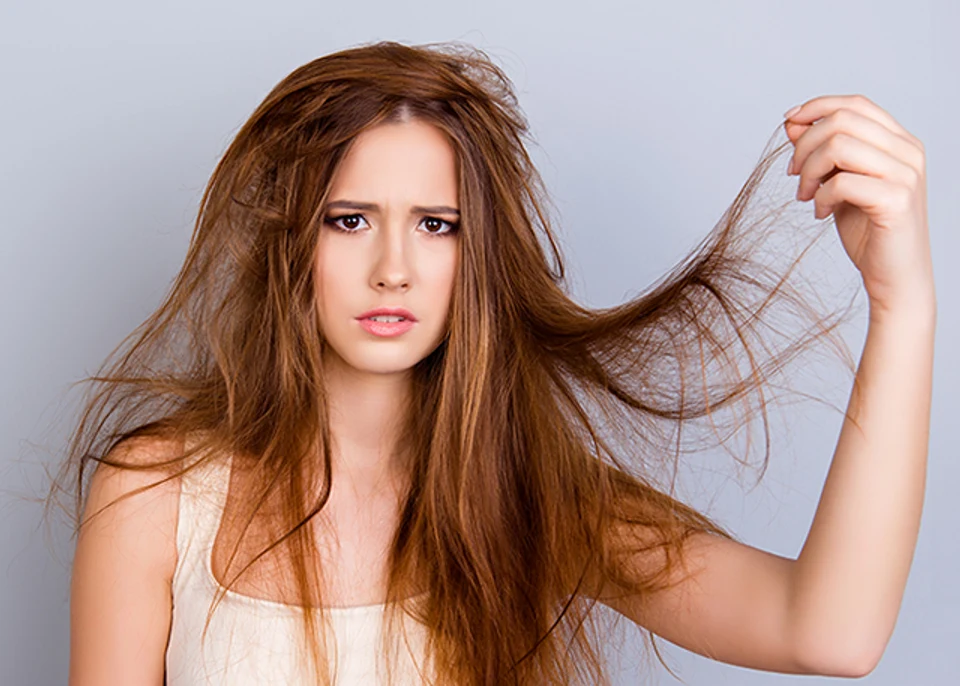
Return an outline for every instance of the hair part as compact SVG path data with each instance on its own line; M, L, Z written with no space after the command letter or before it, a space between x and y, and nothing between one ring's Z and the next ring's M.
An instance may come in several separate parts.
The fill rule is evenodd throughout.
M685 539L699 531L734 539L722 525L680 501L655 475L675 471L684 446L680 432L698 418L708 423L703 449L722 444L761 415L769 458L765 391L793 359L823 340L850 357L836 329L842 318L818 312L790 281L818 233L781 270L762 263L764 240L781 225L785 204L755 219L748 210L766 172L787 146L768 149L724 217L698 247L656 285L616 307L589 310L567 295L563 260L549 219L547 193L525 147L531 135L508 78L483 51L457 43L411 46L381 41L325 55L296 69L272 89L235 136L206 185L184 265L161 306L111 353L91 383L54 490L76 491L71 515L78 530L88 462L132 469L144 467L122 459L118 447L145 439L175 442L178 448L153 464L173 479L226 454L242 465L258 488L236 515L249 526L270 501L282 503L274 540L238 571L232 568L239 540L230 557L231 586L265 554L283 548L301 600L320 597L322 568L307 524L324 508L331 490L331 451L322 353L325 341L316 316L313 267L319 228L333 175L358 134L381 123L425 120L445 132L457 152L461 217L460 257L447 338L413 369L411 401L399 437L408 482L389 556L388 627L397 628L406 613L428 628L429 669L437 684L607 684L596 604L600 588L643 596L679 582ZM316 624L326 613L304 602L305 669L327 684L330 650ZM772 322L784 312L803 325L803 334L770 346ZM745 411L724 425L722 414L739 406ZM399 644L384 645L384 655L394 656ZM424 603L407 601L425 587ZM645 633L664 667L651 632ZM223 594L210 607L208 625Z

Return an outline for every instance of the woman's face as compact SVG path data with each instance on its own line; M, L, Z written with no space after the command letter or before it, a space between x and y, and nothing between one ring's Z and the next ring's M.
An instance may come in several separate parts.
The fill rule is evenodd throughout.
M443 132L427 122L415 121L381 124L359 135L334 176L319 235L315 264L316 299L320 324L327 343L326 362L334 364L344 363L355 370L381 374L405 372L432 352L444 338L458 258L459 227L458 184L455 151ZM360 320L363 314L380 307L407 309L415 321L401 322L402 332L387 336L375 333L395 326Z

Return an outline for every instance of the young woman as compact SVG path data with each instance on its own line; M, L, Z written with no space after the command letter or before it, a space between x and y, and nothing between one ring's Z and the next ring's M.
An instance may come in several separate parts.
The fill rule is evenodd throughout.
M387 41L330 54L300 67L276 86L239 132L208 182L185 263L166 301L105 364L79 423L61 476L75 480L78 533L71 597L71 686L149 684L606 684L599 640L598 601L653 634L718 661L775 672L859 676L874 669L892 632L914 550L923 496L936 308L926 218L923 144L864 96L816 97L786 115L787 142L765 158L720 225L686 262L644 295L612 309L587 310L562 289L563 267L544 208L546 195L524 147L528 128L506 76L482 52L459 45L407 46ZM760 223L747 224L745 207L774 159L792 146L798 200L814 200L816 219L831 219L869 297L869 330L833 464L807 541L796 561L748 546L655 482L656 466L681 453L680 427L704 417L716 433L718 414L766 389L772 375L800 351L835 334L835 323L814 316L812 332L779 350L753 342L779 304L816 316L783 273L773 275L757 261ZM99 463L86 481L84 465Z

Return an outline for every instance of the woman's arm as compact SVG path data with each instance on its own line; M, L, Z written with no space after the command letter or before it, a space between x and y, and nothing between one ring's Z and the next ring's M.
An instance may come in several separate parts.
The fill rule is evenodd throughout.
M786 131L796 149L789 173L799 174L797 199L815 201L817 218L832 216L845 251L862 276L870 307L868 332L846 416L813 524L796 564L791 613L806 651L831 665L850 654L865 674L877 664L894 628L918 537L925 485L932 384L936 304L926 205L925 152L923 144L885 111L861 95L818 97L787 113Z
M689 575L678 567L667 589L641 596L627 595L612 586L605 587L594 596L600 602L661 637L687 650L717 661L747 668L780 673L855 676L852 665L845 662L830 664L802 653L802 647L795 636L790 606L795 560L705 532L692 534L684 543L684 557L690 565ZM630 573L645 576L662 568L665 562L662 548L654 547L652 552L639 553L630 563L634 568ZM643 532L634 530L629 535L643 537ZM645 543L653 545L653 538Z
M179 498L179 479L174 479L121 501L91 519L91 515L123 494L158 481L163 476L157 472L122 470L98 464L91 481L74 559L71 583L69 686L159 686L164 683L165 655L172 614L171 582L176 563L176 532ZM136 461L140 447L124 451L121 460Z
M857 375L861 393L853 392L835 453L811 529L796 563L792 613L807 653L831 665L839 661L843 654L855 655L860 672L867 673L876 666L892 634L901 603L918 536L925 485L932 378L935 319L931 303L918 299L914 311L872 317Z
M875 668L894 628L917 538L924 490L932 374L934 319L920 298L914 311L901 317L879 316L872 319L857 374L861 394L852 393L848 411L811 529L797 561L706 533L691 536L684 548L695 572L667 590L642 598L617 596L615 589L606 588L596 596L601 602L676 645L721 662L767 671L847 677L862 677ZM638 559L633 564L660 565L664 560Z
M763 670L863 677L876 666L894 629L916 543L924 494L931 397L936 308L926 209L925 154L922 144L879 107L860 95L820 97L788 112L785 128L796 149L789 173L799 174L798 200L815 200L817 218L833 217L844 248L861 275L871 304L868 331L848 409L817 511L805 544L795 561L705 533L690 539L689 552L697 572L671 588L647 598L613 598L607 588L597 598L644 626L682 647L721 661ZM634 564L656 564L648 559Z

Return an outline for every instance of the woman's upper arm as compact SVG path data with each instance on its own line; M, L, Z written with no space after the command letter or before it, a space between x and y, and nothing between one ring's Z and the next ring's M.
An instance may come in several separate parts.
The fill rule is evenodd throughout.
M844 675L843 670L820 666L813 657L803 655L800 643L793 633L790 612L792 575L795 561L728 539L707 533L697 533L688 539L685 552L690 562L691 575L671 588L641 599L635 596L616 597L608 588L598 596L598 600L661 637L688 650L722 662L754 669L783 673Z
M128 686L160 686L164 680L165 656L172 615L171 583L177 559L176 540L180 479L176 478L125 499L93 516L98 511L125 493L158 482L164 476L158 471L131 471L97 464L90 486L76 547L71 580L69 685L74 686L109 686L114 684ZM132 443L120 453L123 461L134 461L170 447L154 443Z

